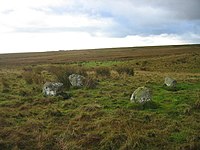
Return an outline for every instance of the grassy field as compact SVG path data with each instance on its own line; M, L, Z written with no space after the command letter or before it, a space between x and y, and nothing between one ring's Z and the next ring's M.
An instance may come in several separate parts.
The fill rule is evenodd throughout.
M178 46L138 47L89 50L80 50L39 53L5 54L0 54L0 145L0 149L45 149L77 150L82 149L114 150L118 149L123 150L139 149L150 150L170 149L197 150L200 146L200 45L181 45ZM68 100L60 96L54 97L44 97L42 93L43 84L48 81L58 81L67 82L67 75L73 73L78 73L84 75L87 79L87 85L81 88L76 88L66 85L65 91L71 96ZM138 104L130 103L130 97L134 90L141 86L145 86L151 89L152 95L152 102L144 104ZM175 89L166 88L163 84L166 75L176 79L178 83Z

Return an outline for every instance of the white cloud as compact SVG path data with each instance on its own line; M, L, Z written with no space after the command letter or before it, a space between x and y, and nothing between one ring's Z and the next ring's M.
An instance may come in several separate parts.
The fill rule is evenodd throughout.
M46 7L49 6L59 6L65 4L67 4L71 1L61 0L0 0L0 12L7 10L13 9L14 10L19 9L30 8Z
M95 37L94 37L87 33L81 32L65 32L63 33L14 33L4 34L4 35L0 37L1 44L0 53L21 52L47 51L60 50L84 49L99 48L116 47L139 46L143 45L147 46L152 45L169 45L182 44L186 42L180 37L176 35L169 35L165 34L161 35L141 36L129 36L122 38Z
M159 6L155 1L149 0L150 1L144 0L139 1L133 0L111 0L109 1L103 0L24 0L0 0L0 53L33 51L41 51L65 49L82 49L93 48L116 47L152 45L182 44L189 43L200 42L199 32L199 22L187 22L186 18L184 26L180 21L177 14L173 16L173 12L180 6L173 6L173 10L171 13L170 5L177 3L170 1L170 3L164 1L165 6ZM188 2L184 0L184 5ZM183 6L186 11L187 6ZM161 4L161 0L159 0L159 4ZM176 14L180 11L176 10Z
M8 2L4 1L4 5L0 5L0 19L1 17L0 23L0 27L2 27L1 32L11 31L15 31L16 29L19 33L21 31L20 30L24 32L33 32L31 31L37 32L37 29L40 33L42 29L51 29L53 33L55 27L56 31L59 27L62 31L63 28L71 28L74 30L84 30L81 28L87 28L87 29L91 28L91 29L95 28L95 29L99 28L99 30L109 27L111 27L115 24L113 20L111 18L95 17L91 16L88 14L72 13L68 13L61 15L54 13L52 13L50 8L48 7L55 6L59 6L63 4L68 5L69 1L66 2L61 0L59 1L52 0L48 1L44 0L39 1L35 1L29 0L28 2L23 0L18 2L14 1L16 5L13 5L13 3L9 0L8 1ZM12 5L9 5L9 1ZM5 13L5 12L9 12L10 13ZM5 29L5 28L9 28L10 29Z

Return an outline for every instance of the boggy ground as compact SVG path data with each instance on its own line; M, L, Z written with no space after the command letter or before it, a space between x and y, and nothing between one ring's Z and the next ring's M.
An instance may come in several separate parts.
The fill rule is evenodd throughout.
M129 48L130 57L119 58L120 54L128 57L128 49L114 49L119 52L115 55L106 60L108 50L93 52L95 60L85 60L82 50L79 56L77 50L73 56L76 61L64 62L63 59L57 63L52 63L43 59L39 60L35 59L34 65L27 61L14 64L9 61L6 65L6 57L1 56L0 83L0 149L64 149L68 150L81 149L119 149L123 150L138 149L198 149L200 145L200 45L192 46L171 46L171 50L165 54L159 55L158 50L166 49L170 47L162 47L153 47L141 48L146 52L134 53L133 48ZM88 80L87 85L81 88L74 88L66 84L65 90L71 97L68 99L64 99L60 96L56 97L44 97L42 94L42 86L47 81L61 81L68 82L66 76L71 73L78 73L84 75ZM146 86L150 88L152 93L152 102L144 104L136 104L130 103L130 96L135 89L140 86ZM165 76L170 76L177 80L178 84L175 89L166 88L163 84ZM20 54L5 55L10 60L12 59L16 61L20 58ZM29 55L32 61L36 55L26 54L21 55ZM101 52L101 60L97 57ZM82 61L77 60L82 55ZM46 56L51 53L42 53ZM148 54L148 49L152 50ZM74 53L70 51L70 56Z

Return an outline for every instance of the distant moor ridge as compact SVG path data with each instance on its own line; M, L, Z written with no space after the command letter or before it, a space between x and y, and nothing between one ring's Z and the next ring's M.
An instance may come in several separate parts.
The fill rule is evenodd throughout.
M138 47L116 48L99 49L83 50L71 50L67 51L61 50L63 51L47 52L28 53L8 54L1 54L0 57L0 65L1 67L6 66L19 65L24 65L45 64L49 64L49 63L53 64L72 63L76 62L93 61L115 60L125 60L143 58L147 58L163 56L176 55L180 55L188 53L190 54L193 53L199 53L200 51L200 44L195 44L197 45L187 45L165 46L158 46L142 47Z

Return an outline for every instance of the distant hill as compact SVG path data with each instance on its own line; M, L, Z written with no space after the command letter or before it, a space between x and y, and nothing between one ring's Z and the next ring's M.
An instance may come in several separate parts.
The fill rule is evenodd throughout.
M41 64L49 64L49 63L53 64L78 62L87 61L116 60L125 60L137 58L154 57L168 55L176 55L186 53L193 53L200 52L200 44L197 44L193 45L183 45L163 46L159 46L137 47L115 48L96 49L84 50L71 50L67 51L63 50L52 52L46 52L24 53L2 54L0 54L0 66L2 67L4 66L21 65L30 64L28 65Z

